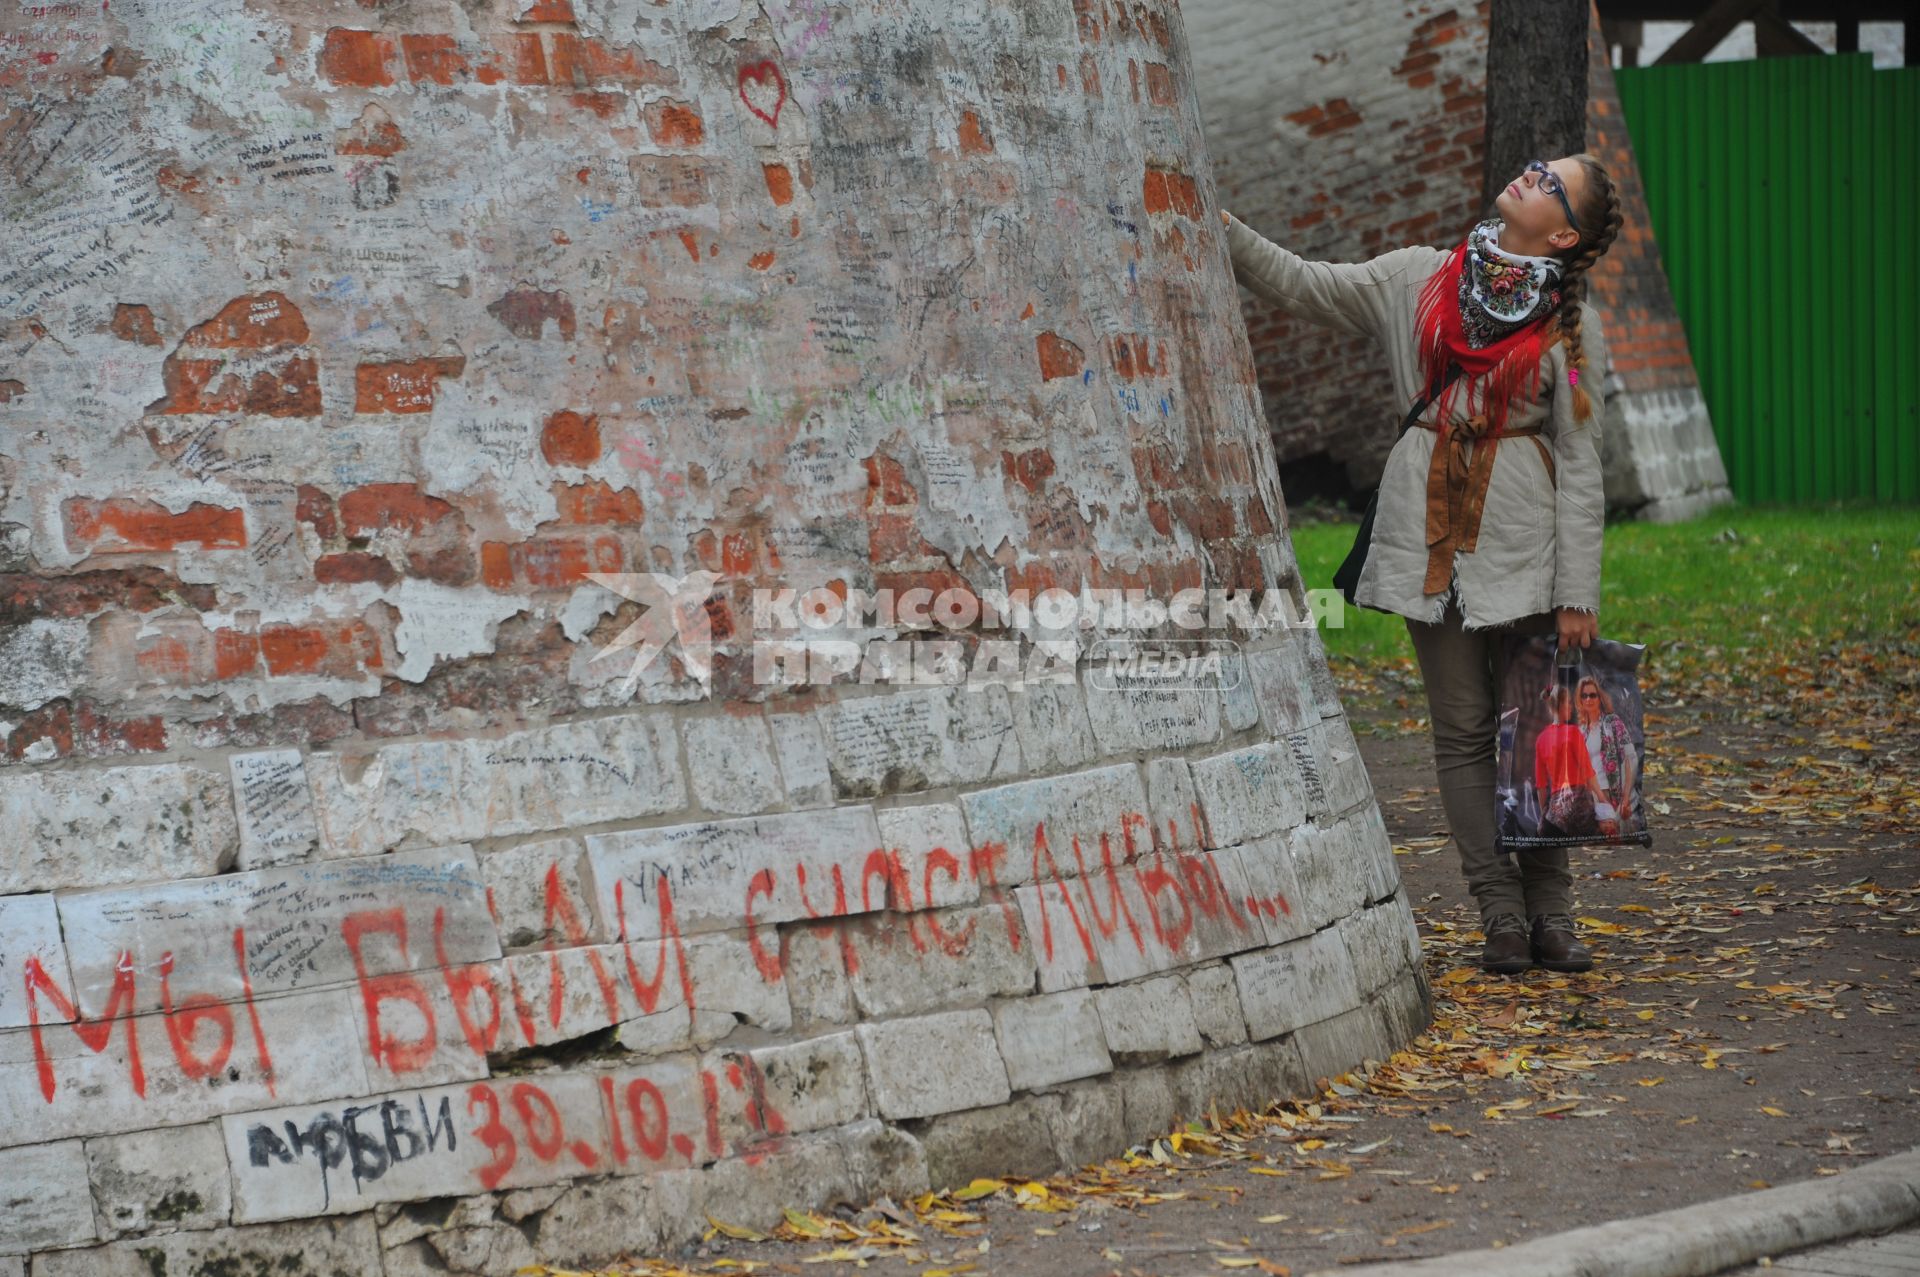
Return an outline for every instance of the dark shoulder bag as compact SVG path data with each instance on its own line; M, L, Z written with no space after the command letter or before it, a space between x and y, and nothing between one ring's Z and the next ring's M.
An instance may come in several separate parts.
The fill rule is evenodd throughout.
M1369 499L1352 548L1333 576L1333 583L1349 605L1355 605L1354 594L1369 551L1378 497L1378 484ZM1433 395L1449 386L1463 371L1459 364L1450 362L1438 390L1428 389L1417 398L1400 426L1396 441L1410 429L1430 402Z

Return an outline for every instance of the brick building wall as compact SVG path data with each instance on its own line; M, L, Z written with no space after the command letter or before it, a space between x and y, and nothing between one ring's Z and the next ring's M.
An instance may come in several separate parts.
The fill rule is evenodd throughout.
M1588 150L1601 157L1618 184L1624 220L1619 238L1593 271L1592 295L1606 317L1613 366L1607 415L1601 438L1608 509L1654 520L1681 520L1734 500L1694 369L1684 328L1675 309L1638 166L1615 85L1609 52L1595 12L1589 40L1589 83Z
M276 1268L346 1274L499 1273L679 1244L712 1212L733 1221L1096 1159L1215 1105L1258 1104L1393 1049L1424 1025L1430 1003L1389 842L1314 630L1241 626L1219 676L1168 687L1097 676L1090 655L1057 648L1031 684L980 660L1000 637L982 625L861 617L807 632L754 590L831 611L853 591L997 592L1240 589L1303 604L1258 407L1178 13L1171 4L470 0L457 7L123 0L0 12L0 869L0 1275ZM636 632L666 654L643 669L618 641Z
M1481 215L1487 4L1390 9L1206 0L1187 7L1208 137L1214 151L1223 203L1256 229L1311 260L1359 261L1413 242L1451 247ZM1621 401L1610 415L1618 428L1605 433L1609 508L1650 517L1678 517L1730 497L1653 238L1595 18L1590 88L1589 145L1621 180L1628 228L1597 272L1592 296L1613 345ZM1377 480L1405 405L1391 401L1383 358L1367 343L1294 318L1243 294L1263 402L1282 472L1304 488L1337 493L1370 488Z

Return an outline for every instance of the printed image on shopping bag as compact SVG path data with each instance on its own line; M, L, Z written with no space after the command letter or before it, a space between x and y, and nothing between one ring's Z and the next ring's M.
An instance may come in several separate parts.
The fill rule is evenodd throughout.
M1554 635L1509 638L1503 660L1495 798L1497 839L1501 850L1582 845L1652 844L1644 803L1645 737L1637 671L1645 646L1597 639L1587 648L1558 653Z

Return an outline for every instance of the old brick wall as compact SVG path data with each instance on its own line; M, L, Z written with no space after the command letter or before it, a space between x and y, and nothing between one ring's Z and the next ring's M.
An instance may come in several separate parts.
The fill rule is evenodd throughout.
M1194 0L1186 9L1207 135L1223 205L1263 234L1311 260L1361 261L1409 243L1456 243L1477 215L1483 121L1487 6L1419 4L1406 9L1247 0ZM1405 406L1394 402L1384 360L1373 343L1295 318L1248 294L1242 294L1263 404L1281 466L1322 455L1355 484L1375 483Z
M1385 830L1313 629L1248 632L1221 685L1115 691L1081 664L1047 684L770 686L755 665L753 590L1237 588L1302 600L1224 249L1179 13L1169 4L482 0L380 5L331 0L118 0L0 12L0 1048L0 1275L137 1274L270 1262L288 1273L504 1272L672 1244L727 1219L1089 1160L1217 1104L1258 1103L1390 1050L1424 1025L1428 998ZM608 647L647 611L588 574L654 572L715 582L708 601L670 614L717 639L709 679L687 645L631 683Z
M1606 315L1613 367L1603 439L1603 466L1608 509L1658 521L1685 519L1734 500L1693 364L1685 332L1674 306L1661 253L1614 80L1610 56L1599 30L1596 10L1589 41L1588 149L1603 159L1617 182L1624 220L1619 239L1594 269L1593 296Z
M1313 260L1357 261L1411 243L1453 246L1480 214L1488 5L1420 4L1406 9L1204 0L1187 9L1205 121L1224 204L1266 236ZM1589 148L1607 160L1625 195L1626 228L1597 273L1592 293L1616 355L1617 394L1606 442L1607 498L1612 511L1656 518L1681 517L1730 498L1678 318L1673 309L1595 18L1591 63ZM1303 486L1364 489L1376 483L1405 405L1390 401L1384 361L1368 342L1300 321L1245 293L1244 301L1265 410L1280 465Z

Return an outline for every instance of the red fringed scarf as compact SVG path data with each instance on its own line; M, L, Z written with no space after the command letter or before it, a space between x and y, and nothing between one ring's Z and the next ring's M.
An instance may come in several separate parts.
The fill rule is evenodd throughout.
M1467 244L1464 239L1424 286L1416 310L1416 334L1426 387L1439 385L1449 360L1460 365L1464 374L1439 392L1435 420L1445 427L1454 395L1470 382L1486 378L1482 414L1487 434L1502 430L1512 403L1522 393L1529 402L1540 393L1540 359L1550 344L1560 338L1557 314L1552 313L1484 347L1473 348L1466 338L1460 307L1462 275L1466 267Z

